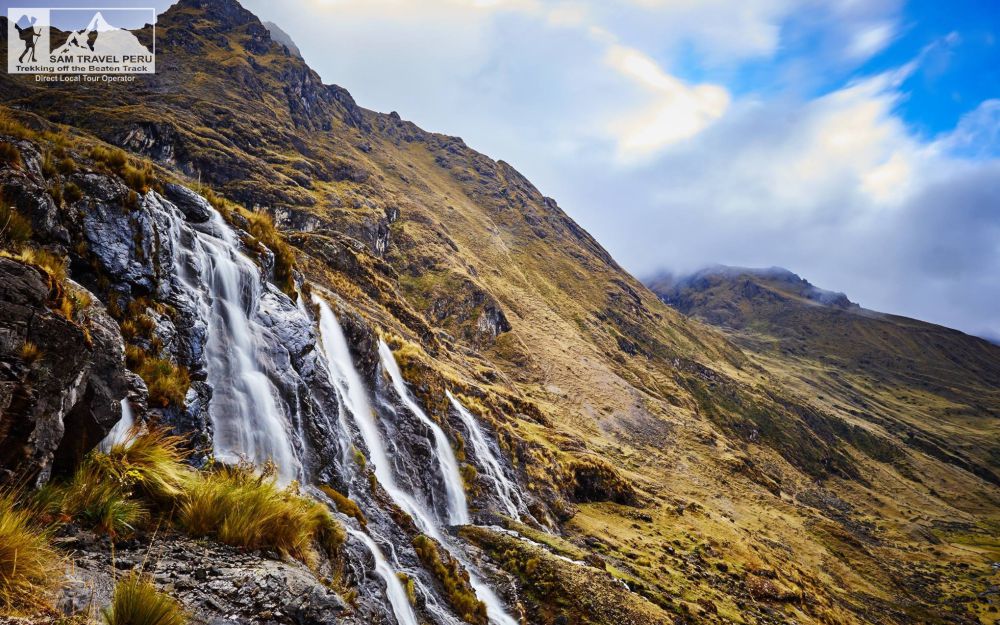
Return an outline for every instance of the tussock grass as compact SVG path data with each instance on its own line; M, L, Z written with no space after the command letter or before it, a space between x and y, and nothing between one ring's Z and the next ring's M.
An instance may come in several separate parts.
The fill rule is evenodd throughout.
M319 489L332 500L340 512L355 519L362 528L367 527L367 520L363 512L357 504L351 499L330 486L324 485Z
M119 175L126 184L134 191L145 194L151 189L158 186L156 174L149 162L142 162L137 167L123 150L98 145L91 148L90 158L111 172Z
M99 532L113 537L128 536L134 533L149 517L149 512L146 506L139 500L132 498L132 492L126 484L113 481L102 467L99 460L100 454L91 454L77 470L64 491L61 507L63 514L75 519Z
M32 231L31 222L8 203L0 198L0 242L4 242L12 245L19 245L28 241L32 235Z
M169 595L158 590L147 576L134 572L117 581L110 606L103 611L104 620L109 625L186 625L188 618L180 603Z
M178 366L167 360L148 354L140 348L132 345L126 347L126 363L131 370L139 375L147 385L149 393L149 403L163 407L174 406L182 406L190 384L190 376L186 368Z
M22 162L20 153L16 146L8 142L0 142L0 163L4 163L15 166L20 166Z
M47 534L34 524L32 511L18 507L15 494L8 492L0 492L0 614L34 610L44 607L46 600L59 584L63 565L61 558L49 543Z
M89 461L104 475L106 480L119 484L160 505L168 505L185 494L185 490L192 478L192 470L184 461L190 454L186 447L186 439L181 436L171 435L168 428L152 428L145 432L134 426L121 442L116 444L105 454L94 454Z
M37 362L42 356L42 350L34 343L30 341L25 341L22 345L18 352L20 359L26 363L31 364Z
M4 109L0 111L0 135L12 136L20 139L33 138L37 133L26 126L11 115L8 109Z
M192 485L190 492L180 511L179 523L192 536L211 536L224 543L251 549L269 548L298 559L311 566L316 564L318 557L314 544L320 544L328 554L335 554L347 539L344 530L326 507L316 501L299 495L295 485L285 488L279 487L270 472L258 473L245 466L225 467L208 474Z
M443 554L435 540L421 534L413 538L413 545L419 558L438 580L442 586L449 604L463 620L474 625L487 625L488 621L486 606L478 597L471 585L469 574L458 562L445 552Z
M121 443L115 445L106 453L92 452L78 468L70 482L63 487L48 487L53 491L44 493L38 511L49 516L59 514L76 519L100 532L115 536L130 535L149 518L151 507L169 512L176 506L176 502L186 496L187 486L196 476L193 470L184 463L188 453L184 447L185 439L171 435L166 428L153 428L144 432L134 427Z
M287 294L295 294L294 274L295 260L295 251L283 238L278 231L270 214L263 211L244 212L250 227L250 233L274 253L274 278L277 285Z

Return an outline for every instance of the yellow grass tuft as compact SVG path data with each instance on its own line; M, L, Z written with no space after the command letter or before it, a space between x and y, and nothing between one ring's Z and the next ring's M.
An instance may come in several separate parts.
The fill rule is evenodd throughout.
M299 495L294 486L282 488L277 485L273 476L258 473L245 466L223 468L207 475L192 486L188 498L181 507L179 520L182 527L193 536L213 536L221 542L251 549L270 548L314 566L319 556L314 546L319 543L329 555L335 553L346 540L345 531L322 504Z
M46 533L34 525L30 511L19 508L14 493L4 492L0 494L0 614L35 610L45 607L47 599L59 584L63 566L61 558L50 545Z
M113 595L111 605L102 612L107 625L186 625L188 618L180 603L169 595L156 589L148 576L133 572L117 582Z

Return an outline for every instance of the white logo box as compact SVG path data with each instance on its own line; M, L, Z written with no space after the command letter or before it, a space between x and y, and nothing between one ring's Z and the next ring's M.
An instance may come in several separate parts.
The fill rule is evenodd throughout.
M12 7L7 9L8 29L8 74L155 74L155 31L156 13L154 8L128 8L118 7L96 8L29 7L23 8ZM148 24L152 27L149 46L145 44L133 33Z

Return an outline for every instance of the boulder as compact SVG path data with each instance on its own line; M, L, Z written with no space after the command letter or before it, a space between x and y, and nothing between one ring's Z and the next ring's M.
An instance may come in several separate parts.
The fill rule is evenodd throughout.
M194 223L202 223L206 222L210 219L213 212L213 208L204 198L188 188L184 186L173 183L169 183L165 185L165 191L166 197L178 207L184 214L187 220Z

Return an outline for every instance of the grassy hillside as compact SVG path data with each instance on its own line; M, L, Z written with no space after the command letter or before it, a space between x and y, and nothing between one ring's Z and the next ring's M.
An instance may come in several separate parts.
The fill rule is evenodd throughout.
M324 85L303 61L270 39L265 27L233 1L183 0L158 19L157 73L128 87L43 85L22 78L0 75L0 97L10 115L39 130L76 133L117 145L154 164L162 176L208 186L222 200L267 212L295 252L294 271L343 297L346 307L381 329L404 358L404 370L434 414L445 414L445 384L494 426L536 500L535 515L563 538L537 535L558 553L587 564L585 574L563 559L510 551L502 537L476 531L467 536L523 584L534 622L618 623L623 618L746 623L989 623L997 596L978 594L999 581L991 563L1000 559L995 416L999 408L996 352L919 324L843 311L844 321L813 320L809 300L792 313L759 314L733 290L717 294L732 328L720 331L671 308L621 268L595 240L513 168L474 151L457 138L427 133L397 116L361 109L344 89ZM567 588L568 575L578 595L594 588L595 602L577 602L545 592L546 584Z

